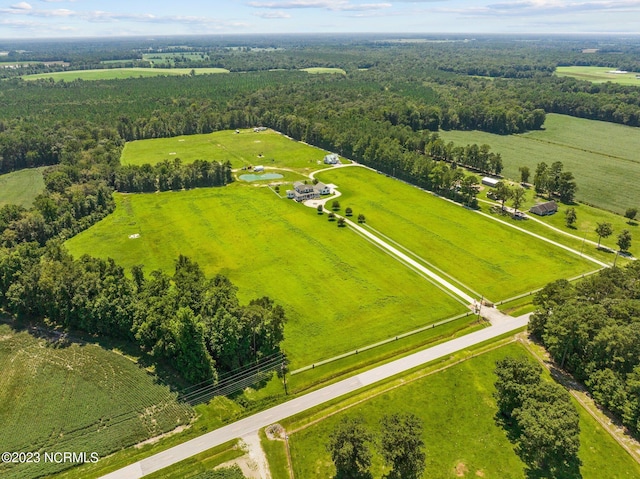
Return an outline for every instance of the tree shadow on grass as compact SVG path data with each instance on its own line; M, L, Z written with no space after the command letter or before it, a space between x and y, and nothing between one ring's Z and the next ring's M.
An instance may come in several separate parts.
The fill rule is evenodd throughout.
M574 457L566 463L558 467L552 469L548 468L541 468L529 463L530 461L518 445L518 442L522 432L518 425L516 420L504 416L497 412L494 417L495 424L505 431L508 439L514 446L513 450L523 462L526 466L524 471L527 479L582 479L583 477L580 471L581 462L578 457Z

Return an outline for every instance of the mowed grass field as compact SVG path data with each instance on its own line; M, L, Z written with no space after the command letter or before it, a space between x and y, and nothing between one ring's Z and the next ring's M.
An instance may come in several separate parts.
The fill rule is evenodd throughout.
M49 451L98 452L101 457L121 448L161 434L189 421L194 413L189 406L176 402L175 395L166 387L158 384L157 379L123 356L91 344L65 344L53 343L48 339L36 337L27 332L17 332L5 324L0 324L0 439L3 451ZM42 463L15 467L0 463L0 476L4 478L29 478L63 469L65 464Z
M322 182L337 184L343 196L339 200L343 208L352 207L355 217L361 213L365 215L367 226L385 235L447 273L484 297L496 301L539 288L553 280L561 278L570 278L598 267L565 251L514 229L499 224L466 209L399 181L360 167L348 167L319 173L316 177Z
M557 67L555 74L561 77L571 77L596 83L610 82L625 85L629 85L640 86L640 79L636 78L640 73L630 72L622 74L614 74L609 72L617 70L615 68L591 66L571 66L567 67Z
M71 81L79 79L86 80L106 80L130 78L149 77L167 75L189 75L192 69L188 68L116 68L112 69L106 69L84 70L57 72L27 75L21 77L25 80L32 80L53 78L56 81ZM229 73L228 70L220 68L194 68L195 74L210 74Z
M473 143L491 145L492 151L501 153L504 165L503 175L508 178L520 179L519 167L528 166L531 171L531 182L537 164L543 161L550 165L556 161L562 161L565 170L570 171L575 175L578 188L576 199L619 213L632 206L640 207L640 184L637 180L640 175L640 159L637 154L640 149L640 128L629 127L600 121L581 119L563 115L548 114L544 130L518 135L504 136L475 131L468 132L458 131L441 131L440 135L446 142L451 141L462 146Z
M410 270L346 228L340 228L312 209L275 195L271 190L237 183L226 187L140 195L116 195L116 210L110 216L67 242L68 249L76 256L86 253L101 257L111 257L127 268L136 264L143 264L147 273L159 268L172 273L174 261L180 253L189 256L199 263L209 277L217 273L226 274L239 288L239 294L244 301L266 295L284 305L289 321L286 326L284 348L292 362L292 369L366 345L466 311L464 307ZM138 239L128 239L131 234L141 234Z
M526 466L514 451L514 445L508 439L505 431L495 423L494 416L497 410L493 392L495 362L507 356L524 356L528 354L520 344L512 343L468 360L437 373L430 375L367 400L366 394L361 395L363 402L295 432L314 418L301 417L285 421L284 425L288 432L295 477L312 478L332 478L336 471L325 446L337 423L345 416L362 416L371 432L378 433L380 417L391 412L415 413L423 421L426 458L425 479L476 478L524 479L528 477L525 470ZM579 455L583 465L580 469L582 479L616 479L640 477L640 466L576 403L580 413L581 444ZM382 477L386 471L376 453L371 470L373 477ZM355 399L351 398L338 404L332 410L354 403Z
M0 175L0 207L6 204L15 204L23 206L27 208L31 206L36 196L44 190L45 186L43 178L43 171L46 167L19 170L15 172Z
M126 144L121 157L121 164L140 165L146 163L154 164L164 160L172 161L177 157L184 163L191 163L197 159L223 162L229 160L234 168L261 165L268 167L285 167L305 171L315 170L327 166L323 162L326 152L301 142L293 141L285 136L272 130L255 132L251 129L244 129L238 134L231 130L220 131L209 134L190 135L164 139L154 139L133 141Z

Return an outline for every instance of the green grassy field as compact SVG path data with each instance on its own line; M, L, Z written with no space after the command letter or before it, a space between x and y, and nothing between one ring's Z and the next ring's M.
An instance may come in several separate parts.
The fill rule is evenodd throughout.
M88 80L105 80L144 77L149 77L165 75L189 75L192 69L188 68L116 68L112 69L80 70L27 75L21 77L25 80L32 80L52 78L57 81L72 81L77 79ZM194 68L196 74L210 74L229 73L229 70L218 68Z
M208 134L181 136L173 138L141 140L126 143L120 163L139 165L145 163L154 164L161 161L179 158L185 163L190 163L198 159L221 161L229 160L234 168L259 165L270 167L286 167L308 172L325 166L322 160L327 152L300 142L295 142L272 130L268 130L257 133L250 129L244 129L238 134L229 130L221 131Z
M289 322L286 327L284 347L295 368L464 312L464 307L348 229L339 228L324 215L318 216L315 210L276 196L270 189L234 184L227 187L143 195L116 195L116 212L66 243L75 256L86 253L101 257L112 257L124 267L143 263L147 272L158 268L171 271L178 254L185 254L198 261L209 276L219 272L228 276L238 287L243 300L268 295L285 306ZM139 239L128 239L134 233L140 234Z
M631 72L623 74L614 74L609 72L616 70L615 68L591 66L573 66L569 67L558 67L555 72L557 76L564 77L571 77L596 83L611 82L626 85L640 86L640 79L636 78L640 73Z
M519 179L518 167L527 166L531 169L531 182L537 163L544 161L549 165L556 161L562 161L566 170L573 172L578 186L577 199L621 214L630 206L640 206L640 184L635 180L640 174L640 160L637 156L640 146L640 129L600 121L580 119L562 115L549 114L545 123L545 129L520 135L503 136L476 131L469 132L457 131L440 131L441 136L446 142L450 141L463 146L470 143L489 144L494 152L501 153L504 165L503 175L508 178Z
M406 184L362 168L350 167L337 170L330 170L316 175L320 181L337 184L343 195L339 200L343 208L352 207L355 216L361 213L365 214L367 226L379 231L452 276L480 294L495 301L506 298L544 286L547 282L560 278L569 278L581 273L595 269L594 265L587 263L576 256L515 230L486 219L475 213Z
M0 439L4 451L79 451L98 452L101 458L111 452L165 432L189 421L193 413L190 407L177 403L174 396L167 387L158 384L157 379L123 356L91 344L55 344L46 339L35 337L27 332L16 332L8 325L0 324ZM0 464L0 475L4 478L28 478L62 469L64 464L42 463L11 468Z
M495 361L508 355L521 356L528 354L522 346L512 343L453 366L445 370L384 393L365 401L297 432L292 432L309 421L306 416L285 421L284 425L288 431L295 477L333 477L335 469L325 448L329 435L339 420L345 416L362 415L371 430L377 431L379 418L390 412L410 412L423 419L426 459L426 469L423 477L431 479L447 479L457 477L481 477L507 479L522 479L526 477L525 466L516 454L503 429L494 422L494 415L497 409L492 395L493 389ZM640 466L580 407L581 446L579 456L583 463L581 469L582 479L601 479L605 470L607 479L640 477ZM379 457L375 457L372 469L373 477L380 477L384 471ZM344 405L353 404L354 399L347 399ZM344 404L338 403L332 410L340 408Z
M0 207L6 204L17 204L28 208L32 205L34 198L43 191L45 187L42 173L45 167L22 170L2 175L0 175Z
M300 70L312 74L337 74L346 75L346 74L345 70L338 68L316 67L310 67L312 68L307 68Z

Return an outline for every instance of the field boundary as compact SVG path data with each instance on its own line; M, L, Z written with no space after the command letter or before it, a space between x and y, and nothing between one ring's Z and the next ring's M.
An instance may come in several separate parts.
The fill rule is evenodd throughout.
M434 323L385 339L339 355L319 361L310 365L302 367L290 372L291 375L298 374L317 367L337 361L380 346L417 334L455 321L464 318L474 315L476 314L469 310L468 312L442 320L438 322Z

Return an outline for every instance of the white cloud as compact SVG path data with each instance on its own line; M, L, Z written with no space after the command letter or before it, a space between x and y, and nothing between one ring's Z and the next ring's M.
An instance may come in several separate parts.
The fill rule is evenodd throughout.
M264 1L253 1L248 3L248 5L256 8L275 9L302 9L309 8L322 9L334 11L357 11L374 10L388 8L392 6L390 3L366 4L351 3L349 0L285 0L272 2Z
M29 3L25 2L21 2L19 3L11 6L10 8L15 10L22 11L28 11L33 9L33 8Z
M281 11L267 11L263 12L258 12L254 13L254 15L265 19L286 19L291 18L291 15L285 12Z

